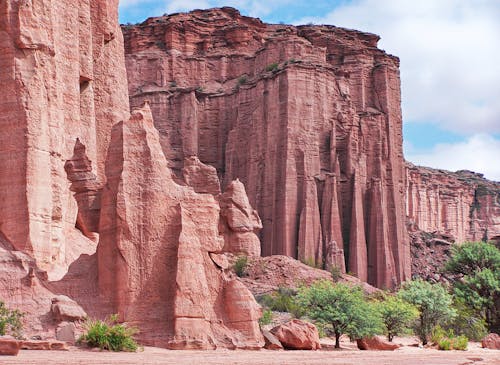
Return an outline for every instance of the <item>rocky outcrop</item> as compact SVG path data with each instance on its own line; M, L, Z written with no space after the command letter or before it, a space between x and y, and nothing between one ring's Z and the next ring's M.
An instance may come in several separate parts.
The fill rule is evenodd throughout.
M42 269L50 271L60 268L64 271L78 253L67 253L78 248L93 244L87 240L78 238L78 232L74 232L79 208L69 188L70 182L64 168L66 160L71 159L77 138L85 145L88 158L94 162L93 172L101 182L104 174L104 163L112 125L128 115L129 107L125 66L123 56L123 39L118 25L117 0L84 0L76 2L68 0L47 1L43 0L21 1L8 0L0 2L0 82L4 95L0 101L0 159L2 167L0 174L0 199L2 206L0 210L0 229L8 242L16 249L30 254ZM54 278L62 276L60 272L53 274Z
M380 287L392 287L410 276L409 248L404 216L405 169L402 152L400 95L398 59L376 48L379 36L330 26L311 26L267 25L256 19L242 16L232 7L152 18L139 25L123 27L131 104L137 106L150 99L155 125L160 132L160 143L175 175L180 176L185 158L196 155L202 163L216 167L225 187L238 177L245 185L251 205L259 212L263 225L260 235L263 255L287 255L328 268L333 266L356 273L360 278Z
M258 322L262 311L246 287L228 275L213 262L210 254L223 252L224 246L223 236L219 235L218 225L220 210L218 203L212 194L198 194L191 188L179 185L174 181L161 147L158 133L154 126L148 103L142 109L134 111L130 120L121 122L114 126L106 164L107 183L102 193L102 200L98 254L99 290L101 297L121 319L141 329L140 339L143 343L175 349L212 349L217 347L240 348L258 348L264 345Z
M321 348L318 331L314 324L296 319L293 320L275 327L270 331L281 343L285 349L300 350L315 350Z
M447 171L415 166L408 163L407 170L407 215L409 219L410 231L415 231L419 230L443 236L447 241L461 243L468 241L492 240L500 243L500 183L486 180L482 175L468 171L458 171L454 173Z

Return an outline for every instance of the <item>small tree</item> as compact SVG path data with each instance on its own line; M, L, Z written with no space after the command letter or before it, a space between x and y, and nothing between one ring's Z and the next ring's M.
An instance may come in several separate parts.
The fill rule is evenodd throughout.
M391 343L394 337L395 336L407 332L412 325L415 319L418 317L419 313L415 306L395 296L388 296L385 300L378 303L377 306L381 315L383 324L387 338Z
M481 242L469 242L462 245L453 246L451 258L445 266L445 272L454 275L458 278L453 281L454 294L466 304L475 310L486 322L491 331L498 325L500 327L500 320L499 316L500 310L500 250L492 244Z
M12 335L17 338L21 337L22 323L21 319L25 315L18 310L11 310L4 305L6 304L2 301L0 301L0 337L8 333Z
M452 306L452 297L442 285L438 284L434 284L421 280L406 282L398 293L398 297L403 300L414 305L419 311L419 317L415 324L415 331L424 345L426 345L433 329L438 325L455 316L455 312Z
M381 322L379 314L371 304L367 302L361 288L357 286L353 287L339 283L335 285L329 281L319 281L308 287L302 287L297 296L297 301L304 311L307 316L313 320L318 322L335 335L335 348L340 348L340 337L344 334L356 339L373 335L380 332L381 328Z

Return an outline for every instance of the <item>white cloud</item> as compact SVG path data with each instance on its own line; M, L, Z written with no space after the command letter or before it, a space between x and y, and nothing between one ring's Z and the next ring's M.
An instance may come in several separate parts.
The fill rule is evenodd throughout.
M382 37L379 46L400 57L402 82L403 112L405 121L431 121L440 123L441 128L466 135L481 132L500 133L500 75L498 38L500 34L500 0L479 0L475 1L457 0L358 0L338 7L322 18L305 18L296 23L332 24L376 33Z
M482 173L490 180L500 181L500 140L488 134L475 134L463 142L456 143L438 144L430 150L423 153L414 152L410 152L407 157L408 160L418 165L422 165L437 168L445 169L453 171L466 169Z

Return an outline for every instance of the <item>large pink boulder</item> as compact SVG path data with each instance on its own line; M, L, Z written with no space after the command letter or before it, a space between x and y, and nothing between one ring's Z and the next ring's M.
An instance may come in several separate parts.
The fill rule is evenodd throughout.
M18 354L20 347L20 342L14 339L9 336L1 337L0 335L0 355L6 355L15 356Z
M370 338L357 339L357 345L360 350L373 350L392 351L400 347L399 345L390 342L379 336L374 336Z
M499 335L495 333L490 333L481 341L482 347L485 348L497 350L500 350L500 335Z
M311 323L296 319L290 321L275 327L270 331L281 343L285 349L306 350L315 350L321 348L318 331L315 325Z

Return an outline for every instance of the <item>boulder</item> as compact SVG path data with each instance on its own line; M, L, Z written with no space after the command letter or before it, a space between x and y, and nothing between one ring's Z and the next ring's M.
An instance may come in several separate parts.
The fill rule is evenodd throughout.
M48 340L26 340L21 342L21 349L28 350L68 350L66 343L62 341Z
M66 342L70 344L74 344L75 342L75 327L74 323L68 322L62 322L56 329L56 339L60 341Z
M266 330L262 330L262 334L264 338L265 342L265 344L264 348L270 350L283 350L283 346L276 336L274 335L270 332Z
M9 336L3 336L1 337L0 338L0 355L16 356L18 354L20 347L20 342L14 339Z
M84 320L87 316L86 312L74 301L68 297L63 295L56 296L52 300L51 310L56 321L62 322L63 321L73 321Z
M357 340L357 345L360 350L371 350L388 351L392 351L400 347L400 346L394 343L390 342L386 340L380 336L374 336L370 338L363 338Z
M489 333L481 342L483 348L498 350L500 350L500 335L499 335L495 333Z
M290 321L275 327L270 331L281 343L285 349L306 350L315 350L321 348L318 331L315 325L311 323L296 319Z

